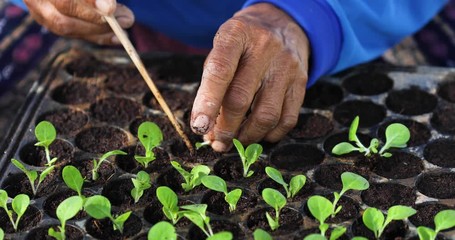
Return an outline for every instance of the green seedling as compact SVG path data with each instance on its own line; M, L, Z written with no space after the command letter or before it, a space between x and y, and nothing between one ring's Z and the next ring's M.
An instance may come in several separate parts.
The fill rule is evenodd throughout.
M223 231L224 232L220 232L216 233L213 235L205 239L208 240L232 240L233 238L233 234L231 232Z
M182 212L185 218L189 219L192 222L202 230L207 237L210 237L214 235L213 231L210 224L210 218L206 214L207 205L205 204L195 204L191 205L187 205L180 207L186 211Z
M4 229L0 228L0 240L3 240L4 239L4 235L5 235L3 230Z
M338 144L332 149L332 153L337 155L341 155L349 153L353 151L357 151L362 153L366 156L370 156L378 153L382 157L389 157L393 155L389 152L386 151L392 148L402 148L406 147L406 143L410 140L410 132L408 128L404 125L399 123L394 123L389 125L386 129L385 136L386 134L386 142L378 152L379 140L376 138L372 139L369 146L365 147L357 136L357 131L359 123L359 118L360 117L356 116L351 124L349 131L349 141L355 142L355 146L348 142L342 142Z
M387 216L384 220L384 214L379 210L371 207L367 208L363 214L362 218L364 225L374 233L376 240L380 238L384 230L391 221L396 220L403 220L415 214L416 210L407 206L397 205L389 208L388 211Z
M270 226L272 231L276 230L280 225L279 224L279 216L282 209L283 209L287 202L285 197L278 191L274 189L270 188L265 188L262 192L262 196L265 202L273 208L275 209L275 215L274 219L267 211L266 213L266 217Z
M104 154L98 159L93 159L92 178L93 181L96 181L99 177L98 169L99 169L102 163L110 157L116 155L127 155L127 153L123 151L119 150L112 150L114 151L110 151Z
M339 238L345 233L347 229L344 227L336 227L332 232L329 238L329 240L335 240ZM324 235L318 234L310 234L303 239L306 240L327 240L327 239Z
M35 145L35 146L39 146L44 148L47 162L46 166L50 166L57 161L57 158L53 158L51 159L49 147L53 142L56 138L57 135L56 130L52 123L48 121L42 121L36 125L35 130L35 136L38 141Z
M159 146L163 139L163 135L158 125L154 124L156 123L146 121L141 124L138 129L138 136L139 140L145 149L145 156L134 155L135 159L145 168L147 168L149 163L155 160L156 157L153 151L155 147Z
M151 187L151 183L150 176L147 172L143 171L139 171L136 176L136 178L133 178L131 179L133 183L134 187L131 191L131 195L134 199L136 204L139 200L143 195L144 191L150 188Z
M329 227L329 225L325 222L327 218L331 216L333 211L332 202L330 202L327 198L317 195L313 195L315 196L312 196L308 199L307 204L308 208L313 216L319 221L319 229L321 234L319 235L325 236L325 233Z
M70 165L63 167L62 176L63 180L68 187L73 190L77 192L78 196L82 199L85 199L84 195L82 194L82 190L84 182L84 178L82 176L80 172L76 167Z
M189 192L190 191L201 184L201 179L206 176L210 173L210 168L205 165L199 165L192 168L190 172L186 171L179 163L175 161L171 161L171 165L181 174L185 181L185 183L180 184L185 191L185 192Z
M445 210L441 211L435 215L434 220L435 225L435 229L427 228L429 227L421 226L417 227L417 232L420 240L435 240L437 236L437 235L440 231L455 227L455 210L454 210L448 209L450 210Z
M251 170L249 170L251 166L252 165L257 161L263 150L262 146L261 145L256 143L254 144L249 145L245 150L242 144L237 139L233 139L234 146L235 146L240 156L242 162L243 168L243 176L246 177L250 177L255 172Z
M73 196L66 199L60 203L56 210L56 214L61 224L58 228L59 228L59 231L54 230L52 227L48 229L48 235L53 237L58 240L62 240L66 239L65 230L66 222L78 214L79 211L82 210L83 206L83 200L81 197L77 196Z
M307 178L303 175L297 175L292 177L289 184L285 182L281 173L276 169L272 167L266 167L265 170L266 174L273 180L283 186L286 192L287 196L287 198L292 198L302 189L305 184Z
M175 225L183 216L183 214L180 210L178 206L178 197L176 193L170 188L166 186L161 186L156 189L156 194L158 199L163 206L162 210L163 210L164 215Z
M341 197L342 196L349 190L356 190L360 191L365 190L369 188L369 183L366 179L359 175L351 172L345 172L341 174L342 186L342 190L338 193L339 192L334 192L334 199L332 203L332 212L331 216L334 217L337 213L341 211L342 206L337 206L337 204Z
M367 238L360 236L356 236L351 239L352 240L369 240Z
M206 176L202 178L202 184L206 187L214 191L224 193L225 197L225 201L229 204L229 208L230 212L231 212L235 211L237 203L239 200L242 194L242 190L237 188L229 192L227 188L227 185L225 181L221 178L217 176L209 175L211 176Z
M177 235L176 230L174 226L168 222L164 221L163 221L156 223L149 231L147 237L148 240L175 240L177 239Z
M29 170L19 161L15 159L12 159L11 161L13 165L14 165L24 173L27 177L29 181L32 191L33 195L36 195L40 185L45 179L54 169L55 166L50 166L45 169L40 173L38 175L38 171L34 170ZM39 179L38 180L38 181L35 180Z
M105 197L100 195L96 195L86 199L84 206L85 211L92 217L96 219L100 219L109 218L113 224L113 229L118 230L123 233L124 224L133 212L129 211L118 216L113 216L111 212L111 204L109 200Z
M267 232L265 230L261 229L257 228L259 229L256 229L253 233L254 240L273 240L272 236Z
M9 210L8 207L7 200L8 202L8 195L6 191L1 189L0 190L0 205L5 211L8 216L11 223L15 231L17 231L21 217L22 217L30 204L30 199L27 195L23 194L20 194L13 198L11 205L12 209L13 210Z
M210 146L211 142L212 141L205 141L203 142L196 142L195 144L196 150L198 150L203 147Z

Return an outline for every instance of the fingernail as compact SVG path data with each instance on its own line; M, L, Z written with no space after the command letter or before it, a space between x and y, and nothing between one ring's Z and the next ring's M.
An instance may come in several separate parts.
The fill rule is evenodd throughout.
M198 116L197 116L195 120L193 122L191 127L196 134L205 134L208 132L210 125L210 121L208 117L208 116L202 114Z
M111 39L112 44L119 45L121 43L118 37L117 36L113 36Z
M105 0L96 0L95 4L97 9L103 14L107 15L110 14L112 7L109 1Z

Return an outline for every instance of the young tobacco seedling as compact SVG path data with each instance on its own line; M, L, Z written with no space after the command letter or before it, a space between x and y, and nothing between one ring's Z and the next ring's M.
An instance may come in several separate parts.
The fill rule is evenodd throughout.
M201 179L206 176L210 173L210 168L205 165L199 165L192 168L190 172L186 171L179 163L175 161L171 161L171 165L181 174L185 181L185 183L180 184L185 191L186 192L188 192L193 189L197 186L201 184Z
M225 197L225 201L229 204L229 208L230 212L231 212L235 211L237 203L239 200L242 194L242 190L238 188L233 190L229 192L228 191L226 182L221 178L217 176L211 175L210 176L206 176L202 178L202 184L206 187L214 191L224 193Z
M83 204L83 200L81 197L77 196L73 196L66 199L60 203L56 210L56 214L61 224L58 228L59 228L59 231L54 230L52 227L48 229L48 235L53 237L58 240L64 240L66 239L65 230L66 222L78 214L79 211L82 210Z
M44 148L46 156L47 164L45 165L50 166L57 161L57 158L52 158L51 160L49 147L56 138L57 135L56 130L52 123L48 121L42 121L36 125L35 130L35 136L38 141L35 145L35 146L39 146Z
M118 230L123 233L124 224L133 212L129 211L118 216L113 216L111 212L111 204L109 200L105 197L100 195L96 195L90 197L86 199L84 206L85 211L92 217L96 219L100 219L109 218L113 224L113 229Z
M266 217L270 226L272 231L276 230L280 225L279 224L279 219L280 211L283 209L287 202L285 197L278 191L274 189L270 188L265 188L262 192L262 197L266 203L275 209L275 218L273 218L267 211L266 213Z
M307 178L303 175L297 175L292 177L289 184L285 182L281 173L276 169L272 167L266 167L265 170L266 174L273 180L283 186L286 192L287 196L287 198L292 198L302 189L305 184Z
M198 150L203 147L208 146L210 146L211 142L212 141L206 141L202 142L196 142L195 144L196 150Z
M123 151L119 150L112 150L114 151L110 151L104 154L98 159L93 159L92 178L93 181L96 181L99 177L99 175L98 170L103 162L110 157L116 155L127 155L127 153Z
M19 161L15 159L12 159L11 161L13 165L14 165L24 173L27 177L29 181L32 191L33 195L36 195L40 185L49 174L53 171L55 166L50 166L45 169L38 175L38 171L34 170L29 170ZM36 182L37 178L39 180Z
M156 123L146 121L141 124L138 129L138 133L137 133L139 140L145 149L145 156L134 155L135 159L145 168L147 168L149 163L155 160L154 148L160 145L163 139L163 135L158 125L154 124Z
M173 225L166 221L162 221L157 223L149 230L147 237L148 240L177 240L177 235L175 227Z
M186 211L182 212L184 216L192 222L202 230L207 237L210 237L214 235L213 231L210 224L210 218L206 214L207 205L205 204L194 204L190 205L187 205L180 207Z
M224 232L220 232L216 233L213 235L205 239L208 240L232 240L233 238L233 234L231 232L223 231Z
M133 178L131 179L133 183L134 187L131 191L131 195L134 199L136 204L142 196L145 190L149 189L151 187L151 183L150 176L147 172L143 171L139 171L136 176L136 178Z
M406 143L410 140L410 132L408 128L404 125L399 123L394 123L389 125L386 129L386 142L378 152L379 140L376 138L372 139L369 146L365 147L356 135L359 123L359 118L360 117L356 116L351 124L349 131L349 141L355 142L356 146L355 146L348 142L343 142L339 143L332 149L332 153L337 155L341 155L349 153L353 151L357 151L362 153L366 156L370 156L378 153L382 157L389 157L393 155L389 152L387 152L388 149L393 148L402 148L406 147Z
M245 177L249 177L255 172L251 170L249 170L250 166L256 162L261 154L263 150L262 146L261 145L256 143L254 144L249 145L245 150L242 144L237 139L233 139L233 143L237 150L240 156L242 162L243 168L243 176Z
M351 172L345 172L341 174L342 186L342 190L338 193L339 192L334 192L334 200L332 203L332 212L331 216L334 217L337 213L341 211L342 206L336 206L341 197L345 193L349 190L356 190L360 191L365 190L369 188L369 183L366 179L359 175Z
M2 228L0 228L0 240L3 240L4 238L4 232Z
M336 227L332 232L329 238L328 239L331 240L335 240L339 238L345 233L347 229L344 227ZM303 239L306 240L327 240L327 238L323 235L319 234L310 234Z
M384 230L389 223L394 220L403 220L415 214L416 210L407 206L397 205L389 208L388 211L387 216L384 220L384 214L379 210L375 208L371 207L367 208L363 214L362 219L365 226L373 232L377 240L380 238Z
M443 210L436 214L434 218L435 228L434 230L430 228L423 226L421 226L417 227L417 232L420 240L435 240L437 236L437 235L440 231L445 230L451 228L455 226L455 210L448 209L450 210Z
M178 206L178 197L176 193L170 188L166 186L161 186L156 189L156 194L158 199L163 206L162 210L163 210L164 215L175 225L183 216L183 215Z
M253 233L254 240L273 240L272 236L269 233L262 229L258 228L259 229L256 229Z
M12 225L15 231L17 231L19 223L21 218L24 214L30 204L30 199L27 195L23 194L20 194L13 198L11 205L12 209L13 210L9 210L8 207L7 203L8 199L8 195L6 191L1 189L0 190L0 206L4 209L7 214ZM15 215L12 214L15 213Z
M84 179L81 174L79 170L75 167L70 165L63 167L62 174L62 176L63 180L68 187L73 190L76 191L79 197L84 200L85 198L83 194L82 193L82 188L84 183Z
M315 196L311 196L308 200L307 203L308 208L313 216L319 221L319 229L321 234L320 235L325 237L325 233L329 227L329 226L326 222L325 224L326 219L332 215L333 211L332 202L330 202L327 198L317 195L313 195Z

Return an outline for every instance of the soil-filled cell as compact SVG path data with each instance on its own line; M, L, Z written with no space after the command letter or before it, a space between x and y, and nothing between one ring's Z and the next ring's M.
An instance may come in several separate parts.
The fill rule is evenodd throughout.
M247 218L246 226L252 231L259 228L264 230L276 236L287 234L289 234L300 229L304 225L303 220L303 215L296 210L289 208L285 207L280 211L279 224L280 224L279 228L272 232L267 220L266 215L267 211L271 216L275 216L275 210L270 207L262 208L251 213Z
M155 123L160 129L163 135L163 139L166 141L177 135L176 131L169 120L165 115L148 115L150 116L145 116L139 117L132 121L129 129L131 133L135 136L137 136L137 131L140 125L144 122L149 121Z
M376 95L389 91L393 86L393 80L385 74L381 73L360 73L349 77L344 80L343 81L342 85L345 89L351 93L359 95L369 96Z
M155 197L155 187L153 186L145 190L137 203L136 204L134 199L131 195L131 191L134 187L131 178L125 178L123 179L118 179L108 182L104 187L102 191L102 195L109 199L113 206L120 206L124 208L133 209L137 208L144 207L150 203Z
M186 146L183 141L175 139L170 145L170 150L173 156L180 159L181 162L199 164L205 164L215 162L222 156L222 153L216 152L209 146L204 146L198 149L192 154L191 153ZM196 136L192 134L188 135L191 142L202 142L202 139L200 139L200 136Z
M321 115L317 114L300 114L297 124L294 129L290 131L289 136L295 139L313 139L323 137L330 133L333 129L333 124L331 120Z
M334 223L336 224L348 221L357 219L360 215L360 207L358 203L354 200L348 197L344 196L342 196L338 202L336 207L340 206L342 207L340 211L333 217L329 216L326 221L326 223ZM302 208L306 215L313 219L313 220L317 221L311 213L308 207L307 203L306 201L302 207ZM331 201L335 200L333 194L329 194L325 195L321 195Z
M396 151L392 152L392 156L387 158L383 157L377 157L373 164L373 168L372 171L381 176L392 179L402 179L414 177L421 173L424 169L423 161L418 157L412 154L404 152Z
M145 92L148 92L148 88L145 82L136 68L132 67L125 67L121 68L113 69L113 71L107 73L107 77L105 81L105 87L109 90L115 93L122 94L141 94Z
M380 238L380 240L400 239L404 239L408 230L408 226L402 221L391 221L384 230ZM362 236L367 238L368 239L376 239L374 233L364 225L362 220L363 219L359 218L352 224L351 229L353 236Z
M92 169L93 169L94 159L83 159L71 162L70 164L77 168L80 172L84 179L84 186L89 187L99 185L104 185L108 180L112 178L116 171L115 166L108 160L104 160L101 164L97 170L97 174L98 178L94 179ZM100 158L95 158L98 159Z
M183 90L168 88L163 88L165 89L160 89L160 93L172 111L190 109L193 103L195 95L187 91ZM157 100L151 93L147 93L144 97L144 104L149 107L158 110L162 110L162 109Z
M386 210L392 206L397 205L406 205L411 207L415 204L416 198L416 194L414 189L400 184L392 183L370 183L370 187L366 190L362 191L361 196L363 202L369 206L377 208L382 210Z
M74 80L63 84L54 89L52 97L56 101L65 104L84 104L94 102L101 93L101 89L97 84L88 82Z
M207 211L213 213L220 215L227 216L231 214L241 214L246 212L253 208L257 205L258 201L258 196L248 190L242 189L242 194L240 198L237 203L236 208L233 212L230 212L229 205L225 200L225 194L223 193L210 190L206 192L202 198L201 203L208 205ZM233 190L236 188L228 188L228 192Z
M8 196L13 198L17 195L22 193L27 195L31 198L39 198L53 193L57 189L59 180L55 170L47 175L45 179L44 179L36 190L36 195L34 196L30 182L28 178L25 174L21 173L12 174L6 177L2 185L1 189L5 190L8 194ZM35 184L35 189L38 182L38 179L36 179Z
M88 114L81 110L70 108L66 108L60 110L48 112L39 117L40 121L45 120L51 122L55 127L58 134L67 135L71 135L81 130L85 126L86 126L89 120Z
M117 155L115 158L115 162L118 167L123 170L130 173L136 173L142 170L148 172L159 172L168 167L169 165L169 155L164 149L156 147L152 150L155 155L155 159L149 163L147 167L145 167L135 159L135 155L141 156L145 156L145 151L142 145L137 145L135 146L131 146L121 149L128 154L126 155Z
M37 228L36 228L31 231L26 235L25 240L46 240L55 239L48 235L48 232L49 228L53 228L55 232L56 231L60 232L59 227L61 226L59 225L48 225ZM70 225L65 225L65 236L67 240L76 240L83 239L84 235L83 231L77 227Z
M437 130L442 133L447 134L455 134L455 106L452 104L441 104L441 105L437 107L435 111L434 111L430 121L432 126Z
M42 212L36 207L32 205L29 205L24 214L21 218L18 225L17 230L18 231L15 231L11 222L8 216L3 208L0 209L0 228L6 233L24 232L37 226L41 220L43 216ZM8 209L12 210L12 208L11 204L8 204Z
M139 217L132 213L129 217L124 224L123 228L123 234L118 230L113 230L113 223L107 218L99 220L91 218L85 222L85 226L87 233L96 238L100 239L121 240L129 238L134 236L140 232L142 228L142 223Z
M384 119L386 115L386 111L384 107L370 101L366 100L351 100L342 103L335 108L334 113L334 119L344 126L349 127L356 116L359 116L359 127L364 128L371 127L379 123Z
M251 176L247 178L243 176L244 169L239 155L223 157L215 163L214 168L214 174L222 178L227 181L238 182L248 182L246 183L256 182L266 176L265 173L265 164L263 160L259 159L254 164L250 166L250 170L255 173Z
M425 173L421 175L417 181L416 186L419 191L423 194L429 197L437 198L442 199L455 198L455 188L452 186L455 186L455 172L428 172L430 173Z
M25 163L34 166L44 167L48 163L47 160L45 151L44 147L35 146L35 142L26 144L19 152L20 159ZM59 164L59 165L72 160L74 156L74 148L71 143L65 140L60 139L56 139L49 147L49 151L50 159L57 158L55 164Z
M455 167L455 141L450 139L439 139L426 145L423 154L425 159L429 162L438 166L451 168Z
M320 81L316 83L306 91L305 96L303 107L314 109L326 109L334 105L340 103L343 98L343 92L340 87L330 83Z
M438 85L437 92L438 96L439 96L445 100L452 103L455 103L455 80L454 82L455 76L451 75L448 79Z
M390 125L394 123L400 123L404 125L409 129L410 133L410 138L408 142L407 141L407 146L410 147L419 146L428 142L428 141L431 137L431 131L426 125L416 121L409 119L393 119L395 120L388 121L380 125L377 132L378 138L383 142L385 142L385 134L386 128Z
M449 209L453 209L446 205L441 204L436 202L427 202L429 203L424 203L416 205L415 210L416 208L417 213L409 218L410 221L416 226L425 226L430 228L435 229L434 219L435 215L441 211Z
M65 68L68 74L75 77L86 78L94 78L104 76L106 72L115 67L110 64L102 61L97 58L91 54L80 51L77 52L78 56L74 57L74 59L65 66Z
M368 170L361 168L355 166L351 164L340 164L325 164L321 165L315 170L314 174L314 178L317 183L322 186L338 191L342 189L341 174L345 172L350 172L355 173L361 175L367 179L369 174Z
M226 221L216 220L212 220L210 223L212 229L214 233L225 231L231 232L233 236L233 239L245 239L245 235L240 227L237 223ZM190 229L188 235L188 240L195 240L206 239L207 237L198 226L193 225Z
M93 153L101 153L103 154L109 151L120 149L128 145L129 138L126 132L121 129L113 127L94 127L85 130L79 133L76 137L75 141L77 146L81 149L88 152Z
M57 219L56 210L59 204L69 197L78 195L77 194L77 192L73 190L69 189L65 189L54 193L45 199L43 203L43 208L45 213L51 217ZM80 211L76 216L71 219L81 219L87 216L87 215L84 211ZM88 194L87 192L83 192L83 194L86 198L94 194Z
M123 98L119 98L112 97L108 98L102 99L90 106L91 115L96 119L100 121L118 125L123 126L129 123L137 117L141 115L142 111L142 106L137 102L129 99Z
M303 171L308 170L316 166L321 163L324 159L324 153L316 147L312 145L308 144L292 143L294 144L289 144L283 145L277 148L270 154L269 158L271 163L278 168L291 171Z
M206 56L201 55L199 56L195 55L191 56L185 55L173 55L168 57L145 60L145 65L150 64L156 74L156 79L158 82L169 83L193 83L200 82L202 74L203 64Z
M412 116L419 115L431 112L436 106L437 102L437 98L433 95L414 86L407 89L394 91L389 93L386 99L386 106L391 110L396 113Z

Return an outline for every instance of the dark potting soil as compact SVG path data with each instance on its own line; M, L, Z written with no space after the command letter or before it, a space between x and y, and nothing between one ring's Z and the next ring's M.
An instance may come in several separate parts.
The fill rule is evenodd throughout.
M423 194L429 197L437 198L442 199L455 198L455 188L452 186L455 186L455 173L451 172L429 172L421 175L417 181L416 184L417 189Z
M217 220L215 220L210 222L211 227L214 233L220 232L223 231L228 231L232 233L233 235L233 239L245 239L245 235L239 225L235 223L227 221ZM188 233L188 240L197 240L206 239L207 237L198 226L193 225L190 229Z
M67 135L71 135L79 131L88 123L89 119L88 115L83 111L78 109L72 108L63 109L46 113L39 117L40 121L46 120L52 123L56 129L58 134Z
M116 169L114 165L110 162L106 160L103 161L99 167L97 171L98 175L98 177L95 181L92 179L93 159L81 159L83 160L79 160L71 162L70 164L77 168L80 172L84 179L84 185L85 187L89 187L99 185L103 185L112 178L116 171Z
M410 139L407 144L408 148L409 147L419 146L428 142L428 141L431 137L431 132L427 126L426 125L416 121L409 119L393 119L395 120L388 121L384 123L379 126L377 135L379 139L383 142L385 142L385 131L388 126L393 123L400 123L404 125L409 129L410 133Z
M435 229L434 218L436 214L443 210L452 209L454 209L450 207L436 202L428 202L420 204L419 204L415 206L417 213L410 217L409 218L410 222L414 224L416 226L425 226L430 228ZM453 228L452 229L448 229L448 230L452 230Z
M124 224L123 234L118 230L114 231L113 227L113 223L107 218L99 220L91 218L86 221L85 228L87 233L94 237L99 239L120 240L126 239L134 236L140 232L142 228L142 223L140 218L132 213L129 217Z
M142 78L137 69L133 67L126 67L114 69L107 73L107 77L104 83L106 88L111 91L115 93L122 94L140 94L146 92L148 88L145 82Z
M129 138L126 132L121 129L113 127L106 126L104 127L94 127L84 130L77 135L75 141L77 146L81 149L88 152L93 153L105 153L113 150L120 149L128 145Z
M382 234L380 238L380 240L385 240L396 239L396 240L405 238L408 228L408 226L402 221L392 221L387 225ZM362 236L367 238L368 239L376 239L373 232L364 225L362 220L363 219L359 218L352 224L351 230L354 236Z
M256 182L261 179L265 177L265 164L263 160L259 159L250 167L250 170L255 171L253 175L247 178L243 177L243 166L239 155L229 156L223 157L215 163L214 168L214 174L222 178L226 181L249 183Z
M312 145L308 144L294 143L278 146L269 156L271 163L278 168L281 169L293 171L304 171L312 168L316 166L321 163L324 159L324 153L316 147Z
M306 91L305 96L303 107L314 109L325 109L337 104L342 101L343 97L343 92L340 87L330 83L320 81L317 82L311 87Z
M191 93L187 91L183 90L168 88L160 88L160 92L171 110L175 111L176 110L183 110L191 108L194 100L195 94ZM162 110L162 109L155 97L151 93L147 93L144 97L144 104L150 108L158 110Z
M103 61L98 60L96 57L89 53L81 52L83 51L78 51L77 54L78 56L74 57L72 61L65 66L65 68L68 74L75 77L87 78L103 76L106 72L114 67L108 63Z
M307 178L305 184L302 188L293 198L289 199L286 200L289 202L300 202L312 195L314 194L315 185L311 180ZM287 194L283 186L276 182L270 178L266 178L260 182L257 186L257 190L259 195L262 195L262 191L266 188L272 188L277 190L283 194L283 196L287 196ZM289 183L291 178L290 176L284 174L283 178L284 178L285 182Z
M137 130L141 123L148 121L153 122L159 126L165 140L171 139L172 136L178 135L168 118L164 115L147 115L149 116L145 116L139 117L132 121L130 125L130 132L135 136L137 136Z
M236 206L236 209L231 213L229 209L229 204L225 201L225 197L224 193L214 191L210 190L205 193L202 198L201 203L208 205L207 210L212 213L220 215L228 216L231 214L241 214L248 211L248 210L253 208L257 205L258 201L258 196L248 190L242 189L242 194ZM228 188L228 191L231 191L236 188Z
M42 182L37 190L36 196L33 196L33 192L28 179L26 175L22 173L18 173L9 175L4 181L2 185L1 189L5 190L8 194L8 196L13 198L17 195L22 193L26 194L31 198L39 198L46 195L51 194L57 189L58 185L58 178L55 170L47 176ZM38 182L38 178L35 182L36 183Z
M437 98L433 95L427 92L422 90L415 86L413 86L408 89L392 91L388 95L385 102L387 107L394 112L405 115L411 115L409 116L419 115L431 112L436 106L437 102Z
M303 218L302 214L295 210L287 207L283 208L280 213L279 221L280 227L274 231L272 231L268 223L266 216L266 211L271 215L269 216L275 217L275 210L270 207L262 208L253 212L248 216L247 221L247 227L252 231L258 228L260 228L270 233L275 236L292 233L293 232L299 230L300 227L303 226Z
M125 98L110 97L99 100L90 107L91 115L96 119L100 121L118 125L123 126L130 123L134 119L142 114L142 106L138 103L136 101Z
M424 158L429 162L438 166L451 168L455 167L455 141L450 139L438 139L426 145L423 154Z
M402 179L414 177L421 173L424 169L423 161L418 157L412 154L404 152L396 151L392 152L392 156L388 158L376 156L372 170L372 171L381 176L392 179Z
M155 70L156 72L156 78L158 81L170 83L193 83L200 82L202 74L203 64L205 60L205 56L195 56L174 55L171 57L167 58L163 58L152 60L147 62L152 66L159 66L159 68Z
M448 79L438 85L437 91L437 95L444 99L445 100L452 103L455 103L455 82L453 76L451 76L451 79Z
M437 130L442 133L449 134L455 134L455 106L452 104L441 104L441 105L437 107L432 116L430 120L432 126Z
M341 164L337 163L335 164L323 164L318 167L315 171L313 177L318 184L324 187L339 191L342 189L341 174L345 172L350 172L355 173L361 175L367 179L370 173L367 169L361 168L354 165L348 164Z
M342 196L338 202L336 207L340 206L342 207L340 211L332 218L331 216L327 218L326 223L334 223L336 224L344 222L351 220L354 220L361 216L359 203L348 197L344 196ZM309 210L307 203L306 201L302 206L304 213L312 219L316 221L317 221L314 217ZM331 201L335 200L333 194L329 194L327 195L322 195L326 198Z
M82 104L89 103L95 101L100 94L101 90L99 86L95 83L85 82L81 81L74 80L63 84L57 87L53 92L52 98L56 101L65 104Z
M381 106L368 100L350 100L337 105L333 113L334 119L344 126L349 127L356 116L359 116L359 127L364 128L371 127L379 123L384 119L386 115L386 111L383 106Z
M401 205L414 206L416 198L416 194L414 189L400 184L392 183L370 183L370 187L366 190L362 191L361 196L363 202L369 206L375 207L382 210L386 210L392 206L397 205Z
M349 139L349 134L346 130L346 132L337 133L330 136L324 141L323 146L325 152L330 155L340 157L347 158L362 159L364 154L357 152L353 152L339 156L336 155L332 153L332 149L339 143L344 142L350 142ZM372 137L369 136L358 132L357 136L362 143L362 144L367 145L369 144L372 138ZM352 143L355 147L355 142L351 142Z
M44 147L34 146L35 142L26 144L19 152L20 159L25 163L34 166L44 167L47 163L46 155ZM71 143L65 140L60 139L56 139L49 147L50 159L57 157L58 161L54 164L60 165L72 160L74 156L74 148Z
M29 205L24 214L20 219L18 227L17 232L23 232L28 230L38 225L42 218L42 212L36 207L32 205ZM6 233L14 233L16 232L13 227L8 216L3 208L1 208L0 211L0 228ZM11 204L8 204L8 209L12 209ZM13 213L14 218L15 220L15 213Z
M196 187L188 192L187 192L182 188L181 184L185 182L184 178L183 177L177 170L172 167L169 168L161 171L160 174L157 179L157 185L162 186L166 186L170 188L178 194L184 194L182 195L192 194L196 194L205 191L206 189L204 186L200 185ZM186 171L190 171L186 166L182 165L182 166Z
M53 218L58 219L56 214L56 210L59 204L69 197L78 195L77 194L77 192L73 190L69 189L66 189L59 191L52 194L45 199L43 203L43 209L46 214ZM84 211L80 211L76 216L71 219L81 219L87 216L87 215ZM86 198L94 194L88 194L88 192L84 191L83 194Z
M313 139L326 136L328 134L333 130L333 124L331 120L319 114L308 113L306 114L300 114L296 127L289 132L289 136L296 139Z
M152 185L151 188L144 190L143 194L137 203L134 202L134 198L131 195L131 191L134 187L131 178L125 178L121 179L116 179L107 183L104 187L101 194L110 200L111 204L114 206L119 206L124 209L135 209L139 208L144 207L150 203L155 197L155 191L156 187Z
M145 148L141 145L137 145L135 146L131 146L121 149L128 154L126 155L117 155L115 158L115 162L118 167L123 170L130 173L136 173L142 170L148 172L159 172L169 166L170 162L168 153L164 150L160 148L156 147L153 150L155 156L155 160L154 160L148 164L147 169L134 158L135 155L145 156Z
M196 150L194 154L191 154L184 142L179 139L175 139L170 145L170 150L173 156L179 158L181 162L192 163L197 163L195 164L201 163L205 164L207 163L214 162L222 156L222 153L216 152L209 146L204 146ZM201 136L190 133L188 136L191 142L195 143L196 142L202 142Z
M379 73L360 73L349 77L343 80L342 85L347 91L354 94L368 96L377 95L389 91L393 86L393 80L385 74Z
M49 225L37 228L36 228L31 231L26 235L25 240L52 240L56 238L51 237L48 235L48 231L51 227L56 231L60 231L59 228L60 225ZM66 239L70 240L74 240L83 239L84 235L83 231L77 227L70 225L65 225L65 233Z

